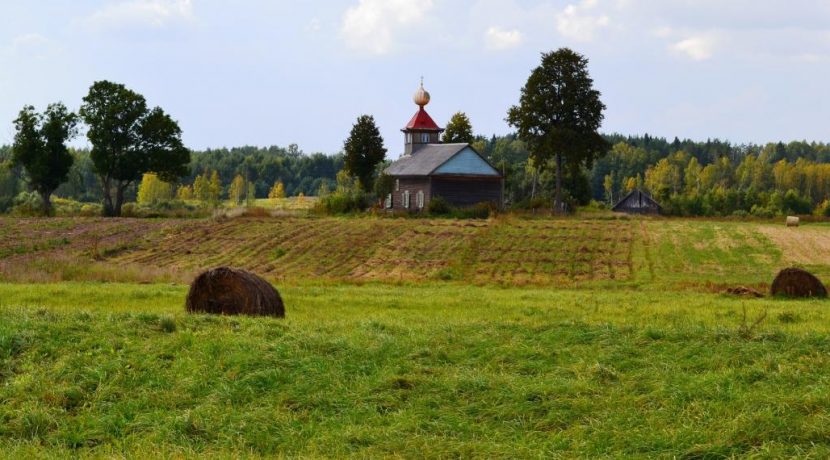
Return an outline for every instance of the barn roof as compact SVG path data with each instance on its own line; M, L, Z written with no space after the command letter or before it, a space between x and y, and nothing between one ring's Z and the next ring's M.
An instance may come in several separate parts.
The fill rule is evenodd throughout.
M626 211L642 212L645 210L652 209L658 212L662 210L662 206L646 192L639 189L634 189L617 203L612 209L612 211L619 212L628 212Z
M474 154L481 158L481 162L491 169L497 175L501 175L498 171L493 168L468 144L427 144L419 149L411 155L403 157L394 163L386 169L386 174L393 176L429 176L436 172L437 169L444 165L464 150L468 149ZM479 171L470 171L469 174L476 175L483 174ZM459 174L456 170L454 173Z
M413 129L420 130L443 131L435 122L431 117L424 109L422 106L419 110L405 126L404 130L409 130Z

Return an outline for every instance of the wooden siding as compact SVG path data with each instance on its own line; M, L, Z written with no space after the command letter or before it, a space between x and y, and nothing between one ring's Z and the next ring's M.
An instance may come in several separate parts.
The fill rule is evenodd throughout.
M392 193L393 203L393 209L398 210L418 211L417 205L417 193L422 190L424 194L424 205L427 207L431 196L430 191L430 179L427 177L411 178L402 177L397 179L396 187ZM410 191L410 207L405 209L403 200L405 191Z
M405 130L405 155L410 155L427 145L440 143L440 139L441 133L434 131L410 130ZM422 134L428 134L429 138L428 142L423 142L422 137L421 139ZM409 142L408 136L412 135L411 142Z
M637 214L659 214L660 210L660 205L647 194L639 190L635 190L613 207L612 211Z
M433 176L432 181L431 196L439 196L445 199L452 205L458 207L464 207L473 205L484 202L491 202L499 206L503 205L502 192L502 180L498 177L474 177L452 176Z

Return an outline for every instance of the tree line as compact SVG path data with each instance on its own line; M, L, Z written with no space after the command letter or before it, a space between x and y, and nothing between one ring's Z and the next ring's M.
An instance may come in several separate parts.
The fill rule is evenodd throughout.
M668 213L679 215L705 215L807 213L830 214L830 144L802 142L736 145L716 139L703 142L642 136L602 135L599 131L605 108L587 70L588 59L568 48L542 54L541 64L531 72L517 105L508 108L506 121L517 130L508 136L475 136L470 118L461 111L452 116L442 137L442 142L468 142L504 175L506 205L520 209L548 207L560 213L594 201L611 205L633 189L649 190ZM319 195L324 209L335 212L359 211L391 192L392 182L383 172L390 162L385 144L371 114L358 116L338 155L304 154L297 146L260 148L248 146L192 152L183 145L179 125L159 107L149 108L143 96L119 84L102 81L94 83L76 115L60 103L50 105L40 114L31 106L24 107L15 121L14 145L0 148L0 211L7 210L26 187L39 197L43 212L50 213L52 194L76 200L102 202L104 215L117 216L128 199L154 203L179 199L216 207L225 196L237 204L264 197ZM77 135L80 123L85 124L90 150L68 148L66 143Z

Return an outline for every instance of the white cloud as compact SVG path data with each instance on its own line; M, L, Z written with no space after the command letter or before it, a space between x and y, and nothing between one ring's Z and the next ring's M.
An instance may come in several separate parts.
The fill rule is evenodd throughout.
M556 16L557 29L561 35L574 40L581 41L591 41L599 30L607 27L610 23L610 18L606 15L593 13L598 4L598 0L583 0L577 4L569 4Z
M488 49L495 50L505 50L517 47L521 44L523 37L520 31L515 29L511 30L506 30L495 26L488 29L485 34L485 42Z
M670 46L671 50L677 53L683 54L692 59L699 61L706 60L712 57L717 41L713 36L695 36L680 41Z
M192 0L129 0L108 5L93 13L89 18L89 22L94 25L104 27L119 27L127 25L159 28L174 22L192 19L193 13Z
M342 23L342 33L348 46L356 50L367 52L372 54L381 55L391 52L397 45L396 41L400 34L409 30L422 21L433 6L433 0L423 0L416 2L409 0L359 0L358 4L347 9L344 15Z

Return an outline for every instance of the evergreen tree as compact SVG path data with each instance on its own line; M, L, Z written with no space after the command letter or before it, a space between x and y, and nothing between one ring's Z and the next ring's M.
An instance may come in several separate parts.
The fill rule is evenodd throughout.
M443 143L472 143L474 140L473 130L469 117L463 112L457 112L452 116L445 129L442 140Z
M361 188L365 191L369 191L373 189L376 166L385 159L387 150L384 146L383 140L372 116L368 115L362 115L357 120L351 131L349 138L344 143L345 160L344 169L359 180Z
M218 173L215 169L211 176L208 187L208 200L211 206L215 207L219 206L222 194L222 184Z

